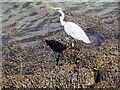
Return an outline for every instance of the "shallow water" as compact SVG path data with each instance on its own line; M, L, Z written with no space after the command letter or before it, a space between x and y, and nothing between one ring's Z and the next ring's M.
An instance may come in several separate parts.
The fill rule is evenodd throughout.
M11 27L19 28L21 31L16 35L14 39L21 43L22 45L31 44L35 42L37 38L43 38L44 35L45 37L54 36L59 32L63 30L63 28L60 23L59 20L59 15L56 11L50 10L50 8L51 6L64 8L63 9L64 11L68 10L70 12L74 12L78 15L83 13L88 14L89 14L91 10L94 13L92 14L97 13L98 16L103 20L110 17L110 16L116 18L117 14L117 2L96 2L85 2L77 3L79 2L69 3L62 2L58 3L56 1L56 3L34 2L3 2L2 7L2 21L3 31L8 29L5 29ZM90 33L92 36L93 32L92 34L89 30L88 32L88 36ZM72 16L73 19L76 20L76 17ZM69 20L66 21L70 21L70 18ZM99 37L96 38L100 39ZM95 34L94 34L95 36L97 35ZM91 31L94 32L96 31ZM109 32L108 33L109 35ZM98 43L99 45L99 42Z
M3 87L15 87L19 88L24 87L51 87L51 86L55 87L63 86L67 87L71 86L85 88L91 87L89 88L117 87L119 82L118 75L119 70L118 69L118 41L119 37L118 32L117 8L117 3L113 2L98 2L64 3L66 2L57 3L33 2L4 2L2 5L2 21L3 25L2 50L3 50L2 55L3 59L2 65ZM65 33L64 29L61 25L59 19L59 13L50 9L51 6L58 7L62 7L64 12L66 16L64 21L70 21L74 22L83 28L86 33L90 39L91 43L90 44L86 44L81 41L76 40L72 38ZM73 83L74 79L77 84Z

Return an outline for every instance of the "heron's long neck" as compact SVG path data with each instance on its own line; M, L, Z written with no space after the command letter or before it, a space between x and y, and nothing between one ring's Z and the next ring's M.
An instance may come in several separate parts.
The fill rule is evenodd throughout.
M63 12L61 11L58 12L61 14L60 18L60 22L62 25L63 27L65 23L64 18L65 16Z

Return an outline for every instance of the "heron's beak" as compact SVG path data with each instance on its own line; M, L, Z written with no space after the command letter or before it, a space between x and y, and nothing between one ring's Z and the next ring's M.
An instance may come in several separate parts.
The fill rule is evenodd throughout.
M56 8L52 7L51 8L52 10L56 10Z

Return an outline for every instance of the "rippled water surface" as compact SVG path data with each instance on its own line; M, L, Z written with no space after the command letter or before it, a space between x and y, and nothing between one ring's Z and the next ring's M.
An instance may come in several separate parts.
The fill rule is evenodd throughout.
M80 3L76 2L72 3L62 2L61 3L55 2L22 2L2 2L2 28L3 26L2 33L2 55L3 59L2 66L3 87L7 88L15 87L19 88L23 87L30 88L36 87L43 88L49 87L54 88L65 87L89 88L87 87L94 88L119 87L119 77L118 72L119 72L118 68L119 64L118 59L119 59L118 54L118 41L119 37L118 32L118 23L117 14L118 6L117 2L82 2ZM50 9L50 7L61 7L65 14L65 21L71 21L77 24L82 27L85 32L90 39L91 43L87 44L81 41L72 38L65 33L64 29L61 25L59 19L60 14L56 11Z
M117 3L115 2L94 2L85 2L77 3L79 2L69 3L62 2L60 3L52 3L34 2L4 2L2 5L2 15L3 31L6 31L8 27L12 27L19 28L21 31L16 35L15 39L22 44L25 45L29 43L30 44L34 43L34 40L35 42L37 38L42 38L43 36L47 37L50 36L54 36L59 32L63 30L63 28L60 23L59 20L59 13L50 9L51 6L64 8L62 9L65 11L67 11L75 13L78 17L81 14L85 14L89 16L89 14L92 10L92 14L96 14L105 21L106 19L116 18L117 14ZM69 17L69 15L67 21L72 21L72 20L77 23L76 21L80 21L78 20L80 19L75 16ZM95 34L94 29L91 34L92 36L94 32ZM81 27L85 28L87 27L85 27L80 24ZM88 32L88 36L90 33L90 31L85 31ZM93 23L95 22L90 22ZM99 40L99 37L98 38Z

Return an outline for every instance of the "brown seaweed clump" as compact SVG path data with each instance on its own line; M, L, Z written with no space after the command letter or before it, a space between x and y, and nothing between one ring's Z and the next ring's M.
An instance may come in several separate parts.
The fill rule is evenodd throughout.
M17 41L13 37L20 33L16 31L12 34L13 30L3 36L3 48L2 46L3 54L2 52L3 57L2 68L3 66L2 73L2 88L93 88L118 88L119 84L118 69L119 64L120 64L118 60L118 40L116 36L113 38L109 37L109 38L106 37L111 35L111 33L108 33L108 35L103 37L99 45L97 41L96 40L96 44L93 44L87 45L80 41L74 39L66 35L65 31L58 32L56 35L45 37L42 39L38 39L35 41L37 42L32 45L28 45L24 47ZM98 35L103 35L101 30L103 30L107 27L101 28L101 29L89 23L86 25L90 25L92 29L98 33L95 37L99 38L97 36ZM113 36L116 35L114 32ZM100 22L99 19L98 22Z
M78 44L76 40L74 41L75 40L66 42L70 45L61 53L61 54L58 59L59 59L59 62L57 66L56 63L55 53L44 41L40 41L34 45L32 46L21 47L18 43L14 41L7 44L7 46L3 48L4 52L3 54L4 58L3 67L3 88L9 88L13 87L20 88L60 88L64 87L65 88L103 88L108 88L112 87L116 88L118 84L118 57L117 59L118 54L116 50L117 48L117 42L110 40L106 43L103 43L97 52L86 48L86 50L82 45L81 48L78 48L80 44ZM66 44L65 39L58 39ZM70 43L75 43L74 48ZM110 47L107 46L111 45L110 46Z

